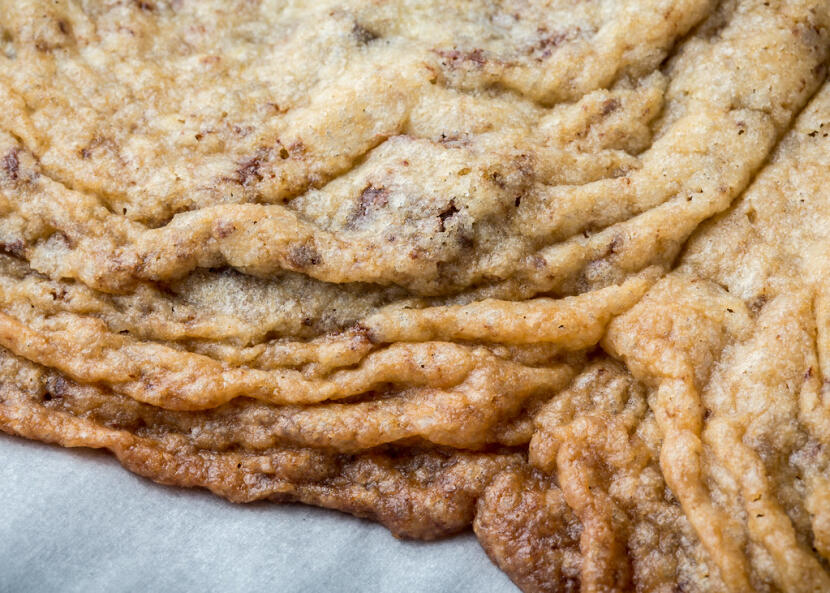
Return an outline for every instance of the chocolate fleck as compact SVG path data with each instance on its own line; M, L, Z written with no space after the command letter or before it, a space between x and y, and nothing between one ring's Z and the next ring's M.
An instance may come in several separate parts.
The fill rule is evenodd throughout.
M215 228L215 233L218 238L225 238L231 235L237 230L235 225L227 221L221 220L216 223Z
M379 38L379 35L373 31L358 23L355 23L352 29L351 33L359 45L366 45Z
M440 232L445 232L445 221L447 220L459 212L459 211L454 202L454 200L451 200L448 207L444 211L439 214L440 224Z
M263 148L259 148L255 155L248 159L241 162L239 167L236 172L236 180L239 184L244 185L254 182L262 181L263 177L260 169L263 161L266 157L268 151Z
M620 105L621 105L619 100L615 98L611 98L603 102L601 110L601 115L606 116L615 111L619 109Z
M19 161L18 154L21 150L16 147L10 150L3 158L2 162L2 166L7 176L12 180L17 180L19 171Z
M314 265L319 265L322 261L322 257L313 245L298 245L291 248L288 253L288 262L294 267L300 269L304 269Z
M0 251L14 257L24 257L26 245L22 239L16 239L15 240L6 242L0 242Z

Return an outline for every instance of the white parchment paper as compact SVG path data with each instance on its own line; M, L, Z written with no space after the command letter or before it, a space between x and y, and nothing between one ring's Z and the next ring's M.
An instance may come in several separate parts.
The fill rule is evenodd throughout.
M242 592L301 593L331 592L390 593L517 593L517 589L488 559L470 533L442 541L426 543L396 540L381 526L331 511L295 505L265 503L234 505L204 491L164 487L125 471L109 454L97 451L65 449L0 434L0 593Z

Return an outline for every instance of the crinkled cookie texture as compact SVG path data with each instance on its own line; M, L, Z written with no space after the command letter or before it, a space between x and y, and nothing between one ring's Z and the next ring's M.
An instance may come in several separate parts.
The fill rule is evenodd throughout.
M0 429L32 439L111 450L128 469L163 483L203 487L234 501L302 501L378 520L399 536L432 539L472 527L489 555L526 592L830 592L830 164L830 84L824 84L830 41L830 7L825 0L436 1L0 0Z

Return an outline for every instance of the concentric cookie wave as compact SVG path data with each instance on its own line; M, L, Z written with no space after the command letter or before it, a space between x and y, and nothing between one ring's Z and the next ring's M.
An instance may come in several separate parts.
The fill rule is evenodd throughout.
M822 88L830 46L830 8L825 1L399 2L9 1L0 6L0 429L67 446L107 447L130 469L163 483L205 487L234 501L297 500L376 519L401 536L432 539L473 526L486 551L524 591L752 592L830 591L830 259L830 85Z

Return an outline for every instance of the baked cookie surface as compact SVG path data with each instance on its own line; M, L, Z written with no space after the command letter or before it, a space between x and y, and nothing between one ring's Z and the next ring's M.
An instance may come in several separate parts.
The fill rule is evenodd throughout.
M127 468L163 483L205 487L232 500L296 500L374 518L400 536L433 539L473 526L487 553L526 591L829 591L830 409L825 374L830 373L830 262L830 87L823 85L830 46L830 9L824 1L456 2L1 2L0 131L0 429L32 439L111 450Z

